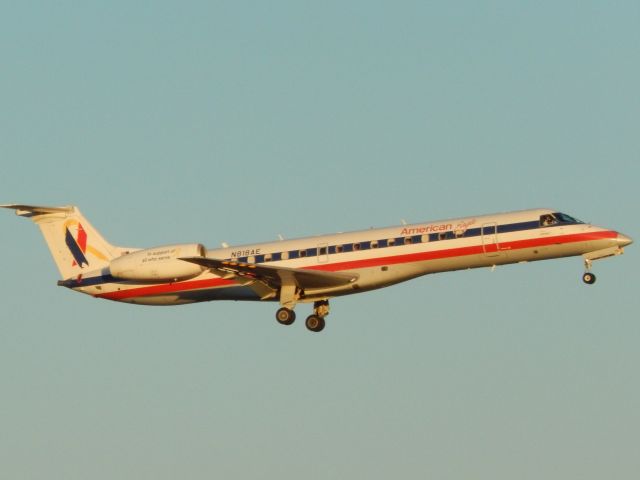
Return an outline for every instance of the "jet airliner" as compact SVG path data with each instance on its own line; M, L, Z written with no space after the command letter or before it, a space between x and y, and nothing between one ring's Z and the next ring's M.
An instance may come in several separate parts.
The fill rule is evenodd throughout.
M75 206L54 207L10 204L1 207L15 210L17 215L31 219L39 226L62 277L58 285L99 298L145 305L174 305L213 300L246 300L279 302L276 320L283 325L291 325L296 317L294 309L298 303L313 303L313 313L306 318L306 327L315 333L324 330L330 298L382 288L428 274L582 255L585 269L582 279L588 285L597 279L590 269L594 260L622 254L624 247L632 243L632 239L614 230L585 223L571 216L552 209L537 209L443 220L295 239L209 249L198 243L176 244L143 249L118 247L108 243Z

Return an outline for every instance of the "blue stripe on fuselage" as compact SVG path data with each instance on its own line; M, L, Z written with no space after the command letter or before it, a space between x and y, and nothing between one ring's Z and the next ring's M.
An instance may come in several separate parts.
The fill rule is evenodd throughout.
M89 277L85 278L80 277L76 279L72 278L58 281L58 285L70 288L86 287L100 285L107 283L119 282L119 280L109 274L110 275L102 275L93 277Z
M96 286L108 283L122 283L122 281L109 274L92 277L62 280L57 285L73 288ZM560 226L573 225L578 223L561 222L554 225L541 227L539 220L497 225L497 234L508 233L521 231L534 230L541 228L552 228ZM430 243L445 240L453 240L457 238L469 238L482 236L483 228L485 234L493 233L493 226L491 232L487 231L489 224L485 226L467 229L461 237L456 237L454 231L428 234ZM362 250L370 250L372 242L377 242L379 248L392 248L387 246L388 238L363 242L358 242ZM68 230L67 231L67 244L73 252L70 242L77 250L84 262L88 263ZM353 252L353 244L342 244L340 253ZM289 259L300 258L299 250L293 250L286 252ZM282 256L283 252L276 252L271 254L271 262L280 261ZM316 256L317 248L305 249L307 256L311 258ZM394 238L395 246L404 246L404 237ZM338 253L334 244L326 247L329 255ZM421 235L407 235L413 239L415 243L421 243ZM257 255L255 263L265 263L264 255ZM249 257L239 257L237 261L247 262ZM441 234L446 236L439 238Z

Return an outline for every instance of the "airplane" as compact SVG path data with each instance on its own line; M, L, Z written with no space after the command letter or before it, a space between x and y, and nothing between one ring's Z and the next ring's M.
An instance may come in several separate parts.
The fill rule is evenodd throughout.
M582 279L587 284L593 284L597 278L591 271L592 261L621 254L633 239L616 231L586 223L553 209L536 209L443 220L286 240L209 249L198 243L176 244L143 249L118 247L108 243L75 206L54 207L10 204L0 207L14 210L18 216L29 218L39 226L62 277L58 285L99 298L142 305L175 305L214 300L246 300L279 302L276 318L281 325L292 325L296 317L294 309L298 303L313 303L313 313L306 318L305 326L312 332L324 330L330 298L378 289L429 274L582 255L585 269Z

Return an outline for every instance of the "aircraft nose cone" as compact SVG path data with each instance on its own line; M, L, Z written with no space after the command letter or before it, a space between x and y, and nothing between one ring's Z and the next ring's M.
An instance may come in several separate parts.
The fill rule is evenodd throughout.
M623 234L619 233L618 232L617 241L620 247L624 247L632 243L633 239Z

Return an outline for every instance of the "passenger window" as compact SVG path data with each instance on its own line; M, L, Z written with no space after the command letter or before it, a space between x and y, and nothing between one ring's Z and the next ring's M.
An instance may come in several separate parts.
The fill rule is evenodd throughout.
M356 251L360 250L361 246L360 243L354 243L353 246L353 250Z
M338 253L342 253L343 251L343 246L341 245L336 245L335 248L335 252Z
M422 243L428 243L429 241L429 235L422 235L421 240Z
M444 240L448 237L447 236L446 232L443 232L438 234L438 240Z
M412 238L410 237L405 237L404 242L405 245L410 245L412 242Z
M389 239L387 243L388 243L388 247L389 245L390 247L395 245L395 239Z
M372 241L371 244L371 248L374 249L378 248L378 242L376 241Z
M264 261L267 262L273 261L272 260L272 255L270 254L265 254L264 257Z
M284 260L288 260L289 258L289 253L287 252L282 252L281 255L281 259Z

